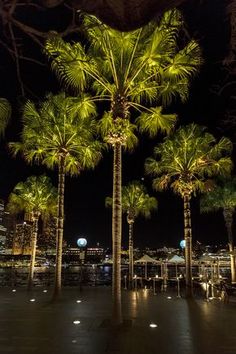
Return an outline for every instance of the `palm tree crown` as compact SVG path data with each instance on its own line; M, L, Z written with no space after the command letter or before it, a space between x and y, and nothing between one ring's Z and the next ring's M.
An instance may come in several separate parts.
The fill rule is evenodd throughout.
M156 177L153 181L154 188L159 189L163 189L170 185L173 190L182 196L186 193L190 195L198 191L206 190L209 186L206 182L215 175L225 175L229 174L232 168L232 162L229 156L232 149L232 144L229 139L223 137L217 142L213 135L206 132L205 128L194 124L192 124L179 128L172 136L165 138L164 142L156 147L154 151L156 158L147 158L145 166L146 172Z
M148 194L144 185L138 181L133 181L127 185L122 187L122 211L127 214L127 219L128 223L133 223L139 215L143 216L148 219L151 215L151 212L157 208L157 201L155 197L152 197ZM106 206L112 206L112 198L108 197L106 199Z
M225 209L234 211L236 207L236 177L234 177L230 179L219 180L213 190L205 194L201 197L200 208L201 212L205 213L218 211L219 209L223 210Z
M162 115L160 106L155 106L155 102L159 100L164 104L170 103L174 97L178 96L184 101L188 97L189 79L197 72L201 62L199 46L193 39L179 50L177 43L177 36L182 29L183 21L181 14L176 9L165 13L158 24L152 22L148 25L140 29L126 33L113 30L91 15L83 15L83 32L89 44L84 47L78 42L72 44L65 42L53 32L46 45L46 52L52 59L52 67L65 84L83 90L87 84L92 82L93 88L97 95L93 99L111 102L110 112L105 115L101 125L102 133L112 142L117 139L117 133L123 144L133 146L135 139L133 135L133 126L126 121L121 123L121 119L129 118L131 107L141 114L138 124L142 126L143 130L151 131L153 135L158 129L169 131L173 125L176 115ZM142 101L147 102L152 108L142 105ZM120 131L124 130L122 138ZM131 138L131 143L127 135Z
M51 168L53 168L58 165L63 158L65 166L65 171L71 175L78 174L85 168L93 168L101 156L101 144L93 138L96 131L96 127L95 120L89 115L95 113L95 108L92 102L90 102L86 96L79 98L67 97L64 92L57 95L48 94L45 101L36 106L33 102L28 101L25 106L23 113L23 122L22 143L10 143L10 147L14 153L22 151L24 156L27 161L41 162Z
M41 176L32 176L28 178L25 182L19 182L14 188L13 192L10 194L8 203L7 208L10 212L15 213L19 213L23 211L32 214L36 213L45 217L48 215L56 215L57 199L57 191L55 187L53 187L50 180L47 176L43 175Z

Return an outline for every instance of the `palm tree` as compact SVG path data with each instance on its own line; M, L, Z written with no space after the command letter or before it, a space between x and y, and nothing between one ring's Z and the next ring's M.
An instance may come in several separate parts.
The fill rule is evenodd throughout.
M31 250L31 254L30 267L28 281L28 290L32 289L34 272L36 250L38 231L38 223L40 215L43 218L49 215L52 215L56 213L57 201L57 190L52 185L50 180L47 176L43 175L41 176L32 176L28 178L25 182L19 182L14 188L13 192L10 194L7 209L14 214L22 212L28 213L31 217L32 225Z
M224 179L219 181L212 191L202 196L200 202L200 210L202 213L215 212L222 209L224 218L228 236L228 241L230 254L231 264L231 279L232 283L236 283L236 268L234 248L234 243L232 230L233 220L233 215L235 211L236 205L236 176L231 179Z
M54 292L53 297L55 298L59 295L61 288L61 276L62 254L64 219L64 202L65 174L77 175L83 170L87 168L94 168L101 157L101 144L93 138L96 131L96 127L95 120L90 116L96 112L94 106L87 96L82 96L79 98L67 97L64 92L57 95L49 94L46 99L37 106L33 103L29 101L25 105L23 113L23 122L22 143L11 143L10 146L14 153L21 151L27 162L40 162L50 168L58 167L58 199L56 245L56 263Z
M112 233L113 269L112 284L113 306L113 320L114 324L122 323L121 306L121 246L122 214L121 204L122 168L122 149L132 149L137 143L135 132L136 126L130 122L132 110L141 115L136 124L142 127L142 131L146 131L153 135L159 131L168 132L172 129L177 116L173 114L163 114L161 105L156 106L156 101L167 106L175 97L179 97L183 102L187 99L189 88L189 81L197 72L201 62L199 45L192 39L180 49L177 43L177 37L183 26L183 20L181 14L176 9L165 13L159 22L149 23L146 27L126 33L117 31L105 25L98 19L93 16L85 15L81 18L83 33L88 44L84 47L80 42L71 43L65 42L53 32L47 42L45 49L52 62L53 69L66 86L71 86L82 91L89 83L95 93L93 100L106 103L108 108L100 122L100 129L104 140L110 144L113 150L113 180Z
M146 190L145 186L138 181L134 181L125 186L122 187L122 212L127 214L127 222L129 226L129 281L130 287L132 286L133 274L133 231L134 223L136 219L139 215L143 216L148 219L151 215L151 212L157 208L157 201L155 197L150 197ZM112 206L112 198L108 197L106 199L106 206Z
M4 98L0 98L0 136L3 135L4 135L5 130L10 118L11 114L11 108L10 104L8 100Z
M211 178L218 175L226 175L230 173L232 166L232 161L228 155L231 151L232 145L229 139L223 137L217 142L213 135L206 132L206 129L193 123L184 127L180 127L172 136L165 138L164 142L156 147L154 151L155 158L148 158L145 165L146 173L154 175L153 188L162 190L170 186L171 189L182 197L184 205L184 235L186 243L185 250L186 274L186 297L192 297L192 238L191 217L190 202L191 196L197 192L209 190Z

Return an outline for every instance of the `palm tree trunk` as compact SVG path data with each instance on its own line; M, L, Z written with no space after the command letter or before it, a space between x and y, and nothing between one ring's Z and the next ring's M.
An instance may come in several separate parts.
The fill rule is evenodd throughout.
M185 258L186 280L186 297L190 299L193 295L192 273L192 236L191 219L190 198L190 197L189 193L186 193L183 198L184 206L184 228L185 250Z
M57 216L56 239L56 262L55 277L54 288L53 299L55 299L60 295L61 289L61 280L62 262L63 242L64 220L64 200L65 178L65 162L64 157L60 157L59 168L58 191L58 205Z
M133 276L134 271L133 254L133 222L129 222L129 287L131 290L132 286Z
M232 283L236 283L236 266L234 250L234 246L232 229L233 221L233 213L234 211L230 209L224 209L223 212L224 217L227 230L228 238L228 242L230 255L231 267L231 281Z
M30 267L29 272L27 289L30 290L31 290L33 285L34 269L35 265L36 249L37 242L38 226L38 216L33 216L33 225L31 243L31 252Z
M113 161L113 194L112 217L112 246L113 262L112 285L112 321L114 325L118 325L122 323L121 300L121 251L122 217L122 197L121 193L122 177L122 148L120 143L116 142L113 147L113 154L114 152Z

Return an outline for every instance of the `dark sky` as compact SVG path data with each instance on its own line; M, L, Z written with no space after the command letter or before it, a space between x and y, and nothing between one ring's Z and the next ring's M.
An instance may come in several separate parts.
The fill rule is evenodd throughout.
M199 75L192 84L190 97L186 105L178 104L174 108L179 115L179 124L186 124L192 121L208 126L210 131L218 136L222 135L220 128L220 122L224 115L224 111L227 105L227 100L223 99L212 93L213 86L222 82L224 75L220 62L227 53L229 37L229 29L226 19L224 1L220 0L208 0L199 5L200 1L191 1L186 4L183 9L188 30L191 36L199 40L203 50L204 64ZM73 178L67 177L66 182L65 207L66 218L65 223L65 237L71 245L75 245L77 237L83 237L87 238L89 246L94 246L97 242L106 247L111 245L111 210L106 210L104 206L104 198L112 194L112 156L110 152L105 154L103 159L95 170L83 172L79 177ZM181 199L170 192L158 193L152 191L150 178L144 176L143 167L145 158L151 155L155 145L162 138L151 140L142 136L139 146L133 154L125 154L123 160L123 184L127 183L134 179L143 179L150 193L157 197L159 204L158 212L153 214L150 220L138 219L135 225L135 245L141 247L146 246L153 247L170 246L177 247L183 236L183 226L182 203ZM6 200L16 183L25 179L32 174L48 173L52 178L55 185L57 184L57 175L43 167L33 166L29 168L21 158L12 159L6 150L6 142L18 138L21 126L19 109L24 101L19 92L19 86L16 79L16 72L14 63L4 49L0 49L0 72L1 76L0 95L9 99L13 103L14 111L11 123L7 131L5 142L1 142L0 159L1 168L0 179L0 197ZM227 238L221 213L210 215L200 215L198 199L192 200L193 236L194 242L198 240L206 244L217 242L226 243ZM25 81L38 98L51 90L55 92L59 89L59 84L47 66L43 67L28 63L22 63L21 67ZM55 17L55 9L41 19L40 25L45 27L58 28L58 19L63 20L62 14L59 9ZM30 54L35 55L46 63L45 59L36 47L29 39L25 38L23 44L28 50ZM123 231L123 244L127 247L127 226L124 218ZM30 14L34 19L35 23L40 19L34 14ZM28 97L32 98L29 93Z

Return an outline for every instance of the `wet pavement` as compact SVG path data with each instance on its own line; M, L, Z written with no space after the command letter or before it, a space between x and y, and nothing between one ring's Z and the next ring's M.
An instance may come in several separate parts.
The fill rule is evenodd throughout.
M43 292L43 289L35 289L30 295L23 289L18 289L14 292L9 288L0 288L0 354L12 353L17 354L75 354L157 354L236 354L236 302L225 304L217 300L207 302L203 299L188 301L182 298L177 298L175 292L159 293L155 296L151 290L140 290L136 292L124 290L122 294L124 325L117 329L112 328L109 321L111 309L111 287L90 287L82 290L71 288L63 289L61 300L57 303L51 303L51 291ZM150 323L158 325L154 328L150 327Z

